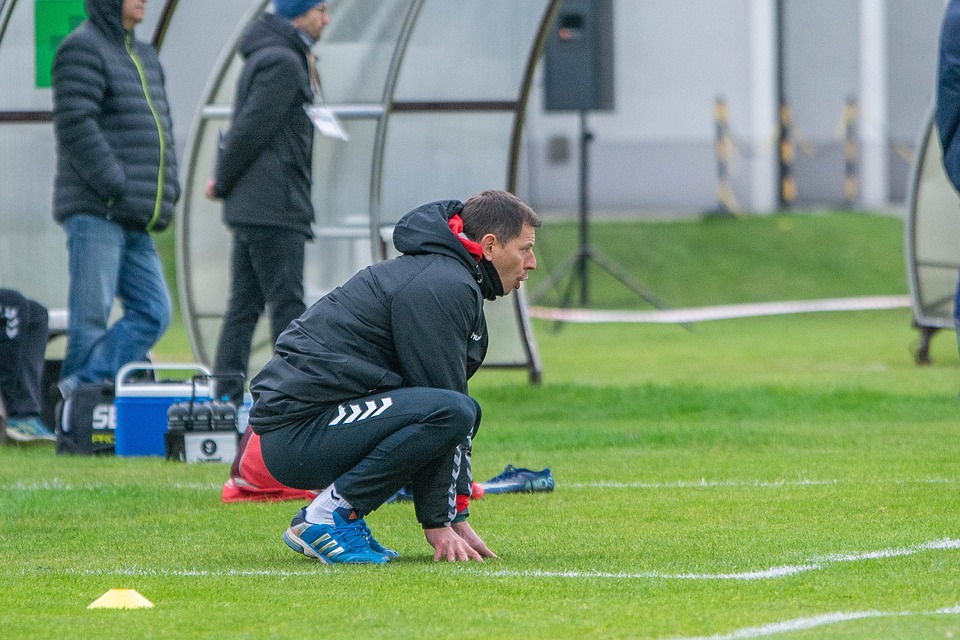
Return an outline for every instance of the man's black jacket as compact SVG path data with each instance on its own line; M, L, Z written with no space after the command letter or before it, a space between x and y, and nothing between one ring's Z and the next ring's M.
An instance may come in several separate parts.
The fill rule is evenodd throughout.
M367 267L344 284L317 301L278 338L274 356L254 378L251 385L255 401L249 424L260 434L322 412L345 401L378 392L403 387L433 387L467 393L467 380L478 368L486 354L488 339L483 307L484 299L502 295L502 285L488 262L478 264L448 227L448 220L462 209L458 201L439 201L422 206L405 215L394 228L394 243L403 256Z
M281 17L268 13L253 22L242 36L239 49L245 63L237 84L231 125L222 142L216 166L214 195L224 199L224 220L229 225L250 225L286 228L312 237L311 224L314 218L311 193L313 126L304 109L313 100L308 61L310 49L293 26Z

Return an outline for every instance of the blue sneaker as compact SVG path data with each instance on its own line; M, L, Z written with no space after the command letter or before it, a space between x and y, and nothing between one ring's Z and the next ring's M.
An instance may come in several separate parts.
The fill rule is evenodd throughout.
M549 468L538 471L522 468L517 468L512 465L507 465L502 473L481 484L485 494L496 494L516 492L550 492L554 490L554 479Z
M5 429L7 437L14 441L20 442L49 441L56 441L56 436L40 420L38 417L29 417L27 418L9 418Z
M355 512L340 513L347 510L335 510L333 514L334 526L310 523L305 520L306 509L302 508L293 519L290 526L282 535L283 542L292 549L309 557L315 558L326 564L341 563L363 564L368 563L382 564L388 562L392 557L374 549L370 541L376 542L362 518L356 518ZM376 543L377 547L386 551L382 546Z
M365 531L365 536L370 547L374 552L382 554L391 560L399 557L399 553L395 550L385 547L374 538L368 526L364 522L363 526Z

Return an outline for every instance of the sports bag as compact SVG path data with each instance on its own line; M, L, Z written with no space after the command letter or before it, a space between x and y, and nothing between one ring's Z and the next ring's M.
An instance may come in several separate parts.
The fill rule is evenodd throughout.
M312 501L320 491L301 490L285 486L275 479L266 468L262 455L259 436L248 427L244 432L230 471L230 477L224 485L222 491L222 503L249 501L268 501L299 500Z
M70 397L58 403L56 409L55 429L57 454L100 455L114 455L116 416L114 401L114 385L109 383L81 383L73 392Z

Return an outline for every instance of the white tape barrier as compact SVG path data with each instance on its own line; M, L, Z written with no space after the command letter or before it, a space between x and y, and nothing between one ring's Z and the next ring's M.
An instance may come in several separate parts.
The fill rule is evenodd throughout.
M882 296L754 303L646 311L591 310L532 306L528 310L530 316L535 318L576 323L652 323L681 324L715 320L802 313L896 309L911 307L910 296Z

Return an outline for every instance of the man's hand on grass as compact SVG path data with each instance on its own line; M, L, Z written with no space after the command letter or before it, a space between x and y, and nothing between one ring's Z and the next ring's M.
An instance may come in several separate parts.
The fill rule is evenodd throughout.
M473 560L483 563L483 558L480 552L472 546L470 541L464 539L452 526L424 529L424 534L427 542L435 549L434 560L439 561L445 558L448 562L466 562ZM488 554L492 554L474 533L474 537Z

